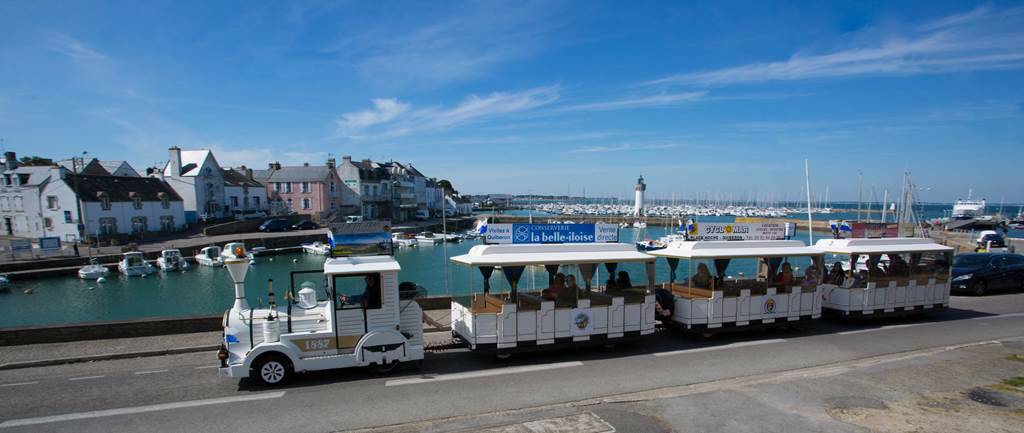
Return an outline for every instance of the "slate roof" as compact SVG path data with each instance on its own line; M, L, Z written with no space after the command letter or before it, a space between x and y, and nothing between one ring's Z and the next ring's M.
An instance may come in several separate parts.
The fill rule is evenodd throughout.
M233 169L222 169L222 174L225 185L232 186L239 186L260 187L262 184L253 179L249 179L244 172ZM255 177L255 169L254 171L254 179Z
M320 166L283 166L279 169L272 171L266 179L266 182L324 182L330 177L333 169L325 165Z
M3 174L16 175L29 174L28 182L18 186L35 186L44 183L50 176L50 170L54 167L46 166L20 166L12 170L4 170Z
M142 197L142 201L161 201L160 193L165 193L170 201L182 201L181 197L166 183L161 179L149 177L126 177L79 175L76 180L69 176L63 180L78 196L83 202L99 202L99 192L106 192L112 202L119 202L132 201L133 193Z
M98 160L99 164L110 174L112 175L120 168L124 165L136 175L140 175L127 161L121 160Z
M77 167L77 174L94 175L109 175L110 173L101 165L97 159L94 158ZM73 172L74 162L70 159L63 159L56 163L65 168L69 171Z

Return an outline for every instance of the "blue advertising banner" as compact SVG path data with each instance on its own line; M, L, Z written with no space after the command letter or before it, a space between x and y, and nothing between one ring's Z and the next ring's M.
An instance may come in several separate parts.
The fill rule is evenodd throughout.
M486 235L486 242L492 244L531 244L554 243L593 243L618 242L618 226L611 224L488 224Z

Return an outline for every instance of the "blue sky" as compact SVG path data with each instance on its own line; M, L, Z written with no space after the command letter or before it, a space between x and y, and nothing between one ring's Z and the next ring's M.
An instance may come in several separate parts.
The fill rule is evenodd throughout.
M1024 4L1004 2L515 2L36 2L0 2L0 134L7 150L60 158L86 151L102 159L127 159L138 168L164 161L167 147L213 148L222 165L321 162L329 155L409 161L429 175L451 179L462 192L566 193L628 197L638 174L648 178L650 196L692 197L696 192L797 198L803 182L803 159L810 159L815 196L828 187L834 200L856 198L858 169L863 171L867 193L898 189L903 171L909 170L927 202L965 197L968 187L991 201L1024 202L1017 180L1024 152Z

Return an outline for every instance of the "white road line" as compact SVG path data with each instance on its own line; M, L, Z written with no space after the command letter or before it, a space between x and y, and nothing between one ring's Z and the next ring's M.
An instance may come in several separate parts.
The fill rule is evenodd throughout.
M516 367L499 368L468 372L460 373L445 374L433 375L403 379L388 380L384 386L396 386L416 384L485 377L509 374L514 374L582 366L583 362L578 361L566 362Z
M94 418L134 414L177 409L259 400L274 399L279 398L285 395L285 391L279 391L250 395L187 401L114 409L85 412L30 418L8 420L0 423L0 428L6 428Z
M102 378L107 376L103 375L96 375L94 376L88 376L71 378L67 379L70 381L87 380Z
M164 369L160 370L142 371L140 371L134 372L133 374L137 375L141 375L152 374L168 372L170 370Z
M0 387L8 387L21 386L37 384L40 383L37 381L33 381L29 382L12 383L4 384L0 384Z
M785 342L785 339L770 339L768 340L758 340L733 343L723 345L708 347L704 347L664 352L653 353L654 356L670 356L693 353L698 353L737 348Z
M217 365L214 365L210 366L201 366L195 367L193 368L199 370L202 369L207 369L218 368L221 366Z

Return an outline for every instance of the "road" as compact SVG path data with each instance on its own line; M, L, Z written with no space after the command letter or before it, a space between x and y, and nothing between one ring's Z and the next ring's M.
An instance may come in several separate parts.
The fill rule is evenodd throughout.
M360 369L306 374L287 387L268 390L217 378L213 352L0 371L0 392L5 396L0 412L0 431L93 432L134 431L161 432L229 432L332 431L435 420L451 423L461 417L527 408L543 408L592 399L748 377L780 374L882 356L1024 336L1024 293L981 297L953 297L950 309L919 318L856 323L825 320L788 331L757 331L716 336L705 340L668 332L616 349L561 350L517 356L506 362L460 350L430 355L419 370L410 367L381 377Z

